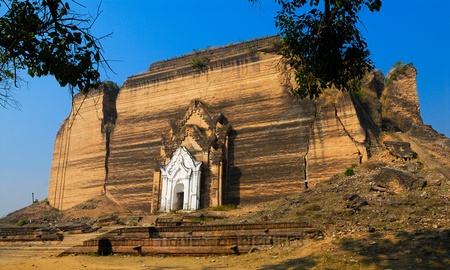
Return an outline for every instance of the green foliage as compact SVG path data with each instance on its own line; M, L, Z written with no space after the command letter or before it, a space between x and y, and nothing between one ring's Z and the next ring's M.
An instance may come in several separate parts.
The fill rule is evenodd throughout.
M402 61L399 60L392 66L393 70L391 71L386 79L386 83L387 87L389 85L394 81L398 79L400 75L405 75L406 73L406 64Z
M230 211L235 209L237 207L233 204L229 204L225 205L218 205L211 208L214 211Z
M257 50L251 47L249 47L248 46L247 51L251 56L254 56L257 52Z
M276 25L280 30L283 41L281 53L295 70L295 77L298 87L294 89L293 93L302 98L308 97L312 99L317 97L321 94L323 89L333 86L342 91L356 91L360 85L356 83L361 80L365 74L373 69L373 64L369 58L370 54L365 41L357 28L359 21L358 13L365 6L371 11L379 11L381 7L381 0L360 0L352 1L310 0L276 0L282 7L275 19ZM310 8L309 12L301 14L305 9L301 9L309 3ZM318 7L323 2L323 8Z
M405 62L404 62L400 60L399 60L391 67L395 68L399 68L405 66Z
M344 174L346 176L353 176L354 174L354 169L357 165L356 164L352 164L349 168L347 168Z
M9 92L12 85L18 87L18 71L23 70L32 77L38 77L50 75L54 77L62 87L67 85L86 94L91 88L96 88L100 81L99 67L107 64L102 55L102 50L99 39L90 34L90 29L96 18L71 11L69 3L61 0L44 0L28 1L12 0L10 1L1 1L0 6L6 11L0 18L0 66L0 99L2 107L8 105Z
M359 89L357 90L353 92L352 92L355 98L361 103L362 103L363 99L364 96L362 91L360 90L362 89Z
M196 56L191 59L191 66L198 71L202 71L206 69L209 62L210 61L208 57L206 56L198 57L200 56Z
M23 219L20 220L17 224L17 226L22 227L20 226L24 226L27 222L27 220L23 218Z

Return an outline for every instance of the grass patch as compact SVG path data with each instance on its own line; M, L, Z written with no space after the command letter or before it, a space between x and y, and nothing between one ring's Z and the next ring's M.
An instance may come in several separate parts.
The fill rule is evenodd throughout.
M214 221L214 218L205 216L200 216L202 217L192 217L188 220L191 222L209 222Z
M316 204L315 204L308 206L304 209L307 211L321 211L322 209L322 207Z
M214 211L228 211L233 210L237 207L236 206L232 204L229 204L225 205L221 205L215 206L211 208Z

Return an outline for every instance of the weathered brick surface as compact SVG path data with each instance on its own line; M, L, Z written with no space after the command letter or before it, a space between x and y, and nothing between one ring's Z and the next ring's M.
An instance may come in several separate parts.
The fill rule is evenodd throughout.
M420 114L420 110L416 80L417 75L417 71L412 64L408 64L394 68L390 71L387 77L387 84L382 94L381 98L383 109L382 116L387 125L387 129L399 130L405 132L409 131L412 125L417 124L422 124L422 119Z
M358 164L368 159L366 147L366 135L364 130L359 121L357 113L348 93L337 93L334 91L330 93L326 93L324 97L316 103L316 114L312 129L309 150L307 157L307 162L308 166L307 173L308 180L317 181L323 180L335 174L343 173L347 167L352 164Z
M251 248L256 246L261 247L285 243L293 240L323 237L322 232L305 223L291 223L264 223L242 224L229 224L196 226L182 225L174 227L147 227L121 228L108 232L97 238L84 241L82 245L71 248L62 253L64 255L70 254L97 253L102 255L117 254L132 254L136 255L155 254L238 254L242 252L248 252ZM159 232L154 238L147 233L151 231Z
M59 209L66 209L100 194L101 194L105 177L105 137L101 130L102 118L102 92L94 92L85 98L81 96L75 99L75 103L71 113L68 118L64 121L56 137L53 154L52 165L48 195L48 199L51 205ZM82 105L79 111L76 110Z
M140 88L123 88L119 96L117 108L119 117L113 136L110 164L111 174L108 180L107 192L117 200L133 207L149 206L151 196L151 179L153 179L154 159L159 155L161 133L169 128L168 119L178 119L185 112L191 100L197 99L201 100L214 111L222 111L237 134L233 143L230 177L228 184L229 189L223 193L230 203L247 203L273 199L290 194L299 190L303 176L303 157L306 152L306 142L309 135L309 124L311 120L313 107L310 101L295 102L283 87L277 65L281 58L275 54L267 54L259 53L256 61L241 65L236 63L219 69L210 70L206 73L194 74L153 84Z
M156 160L160 157L161 135L170 130L169 121L176 121L182 118L192 100L201 100L210 112L222 112L231 126L228 159L228 178L224 180L223 203L246 204L267 201L293 195L302 189L305 176L315 181L323 180L359 161L358 151L365 155L364 149L365 135L350 99L347 95L338 95L336 101L321 99L317 101L295 99L289 92L290 73L281 58L274 50L274 38L268 38L193 54L152 64L148 72L130 77L124 84L116 101L117 120L110 138L110 153L105 167L105 137L101 131L102 115L97 114L99 109L95 96L88 98L84 103L75 122L70 130L65 122L56 138L49 192L49 200L52 205L62 209L70 207L104 191L113 201L131 209L149 211L152 199L154 169L159 169ZM206 59L210 60L204 69L192 68L192 59Z

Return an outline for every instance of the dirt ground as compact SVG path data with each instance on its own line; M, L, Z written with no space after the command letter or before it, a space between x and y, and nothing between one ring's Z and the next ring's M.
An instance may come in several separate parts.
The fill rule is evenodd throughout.
M34 257L26 259L16 259L8 260L0 259L0 269L61 269L72 270L84 269L107 270L120 270L125 269L129 270L154 269L264 269L364 269L380 269L376 264L372 265L363 263L349 253L344 251L340 251L330 238L326 240L315 240L297 241L291 242L281 246L277 246L264 250L256 251L249 254L222 256L189 257L183 256L143 256L145 257L116 255L102 257L98 256L72 255L60 257L48 256ZM332 256L327 255L324 251L334 251Z
M71 255L62 257L48 256L33 257L26 259L0 259L0 269L78 269L98 269L96 270L125 269L133 270L142 269L306 269L315 269L310 267L316 264L304 258L311 256L318 247L309 241L296 241L284 246L280 246L258 251L248 254L225 256L188 257L182 256L143 256L145 257L116 255L101 257L103 256L75 256ZM319 245L330 245L325 240Z
M427 236L425 240L421 240L419 235L415 234L413 240L404 235L369 233L351 233L346 235L334 236L319 240L299 240L257 251L248 254L219 256L207 256L203 257L193 256L142 256L116 255L108 256L86 255L70 255L61 257L49 256L36 256L24 259L16 259L0 258L0 269L62 269L73 270L78 269L114 270L169 269L260 269L264 270L305 269L319 270L326 269L346 270L361 269L367 270L384 269L449 269L450 261L448 254L449 243L444 243L434 237Z

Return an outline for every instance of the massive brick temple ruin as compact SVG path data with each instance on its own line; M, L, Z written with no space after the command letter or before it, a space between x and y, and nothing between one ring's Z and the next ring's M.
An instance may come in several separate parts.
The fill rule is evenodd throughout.
M107 83L87 96L77 95L71 113L61 126L55 141L48 197L50 204L59 209L67 209L102 193L115 202L132 210L150 212L180 210L190 211L225 204L247 204L274 200L301 191L306 178L313 184L343 171L352 164L364 162L378 146L376 141L377 131L381 128L406 130L421 122L415 83L415 69L407 64L405 72L388 86L384 85L385 77L379 72L369 74L363 83L363 97L328 89L318 100L299 100L290 93L292 78L289 66L278 53L279 37L268 37L223 47L210 49L151 64L147 72L129 77L121 88L112 83Z

